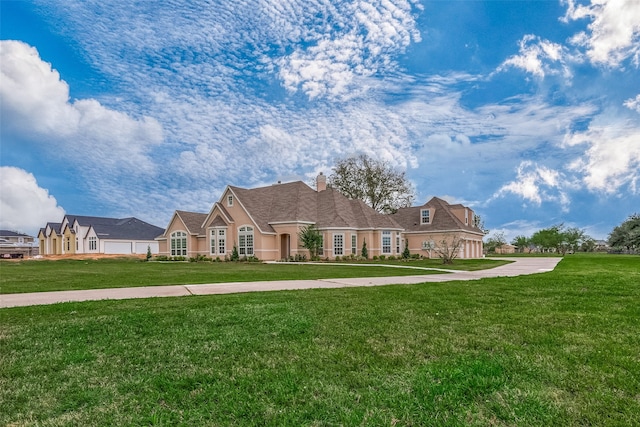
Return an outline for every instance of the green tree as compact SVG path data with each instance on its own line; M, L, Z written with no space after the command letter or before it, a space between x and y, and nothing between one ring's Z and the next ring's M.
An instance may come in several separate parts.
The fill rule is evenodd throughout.
M366 243L366 239L363 239L363 243L361 253L362 258L367 259L368 259L368 251Z
M402 258L405 259L409 259L411 256L410 251L408 245L408 240L405 240L405 245L404 249L402 253Z
M619 225L612 230L608 237L608 242L611 247L616 248L623 248L629 251L634 251L640 249L640 214L634 213Z
M323 248L323 239L322 234L314 224L312 224L302 228L298 235L303 247L309 250L310 252L311 259L317 259L319 251Z
M411 206L415 196L414 190L404 173L396 170L387 162L376 160L364 154L339 160L328 178L328 185L337 190L350 199L358 199L363 201L378 212L389 213L395 212L398 208Z
M531 238L531 243L538 247L542 252L556 250L554 251L559 251L560 246L563 240L563 236L562 236L560 231L563 226L562 224L558 225L555 225L551 227L539 230L534 233Z
M148 245L146 256L146 260L148 263L152 257L152 253L150 247L150 245Z
M511 244L517 247L519 253L524 253L524 250L529 247L531 243L530 238L527 237L523 235L518 235L512 240Z

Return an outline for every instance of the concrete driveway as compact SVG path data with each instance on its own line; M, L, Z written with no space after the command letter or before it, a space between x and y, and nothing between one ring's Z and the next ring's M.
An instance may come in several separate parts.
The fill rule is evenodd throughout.
M563 258L557 257L528 257L524 258L500 258L514 262L494 268L472 272L441 269L421 269L446 271L442 274L359 278L246 282L161 286L82 290L12 294L0 294L0 308L51 304L74 301L111 300L141 298L223 294L268 291L371 286L379 286L397 284L414 284L430 282L441 282L459 280L474 280L493 277L508 277L541 273L553 270Z

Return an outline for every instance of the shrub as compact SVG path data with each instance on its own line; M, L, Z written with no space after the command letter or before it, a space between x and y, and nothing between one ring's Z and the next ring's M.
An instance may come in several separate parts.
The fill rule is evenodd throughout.
M156 262L157 261L167 261L169 260L168 256L164 255L159 255L155 257Z
M396 257L392 255L388 257L388 260L391 261L396 260Z
M339 262L343 260L341 258L340 256L336 256L335 258L335 262Z
M386 256L385 255L381 255L377 258L382 261L386 259Z
M374 261L377 261L378 260L378 256L376 255L374 255L373 258Z
M234 245L233 248L231 257L231 261L239 261L240 257L239 256L238 250L236 245Z

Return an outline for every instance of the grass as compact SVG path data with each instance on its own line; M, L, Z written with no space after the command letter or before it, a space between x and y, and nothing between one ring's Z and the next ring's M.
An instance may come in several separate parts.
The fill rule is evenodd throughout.
M380 266L321 265L308 263L304 264L218 263L150 262L142 262L136 258L118 258L116 259L82 260L58 260L54 261L40 260L10 261L0 262L0 294L69 290L169 285L300 279L339 278L412 275L421 274L437 274L439 271L419 270L411 268L391 268ZM385 260L384 264L428 268L441 268L467 270L485 269L503 265L506 261L483 259L456 260L452 266L443 266L439 260L421 260L406 262Z
M28 426L102 425L329 426L339 425L506 426L574 425L623 426L640 425L640 256L566 256L553 272L519 277L417 285L296 291L138 300L71 303L0 310L0 424Z

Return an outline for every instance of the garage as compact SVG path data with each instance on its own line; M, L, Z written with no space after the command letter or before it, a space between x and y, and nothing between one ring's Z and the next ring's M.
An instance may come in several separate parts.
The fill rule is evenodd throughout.
M132 246L131 242L110 242L108 241L104 243L104 254L132 254Z
M145 254L147 253L147 249L150 248L152 254L158 254L159 252L159 243L157 242L137 242L135 245L135 253L138 254Z

